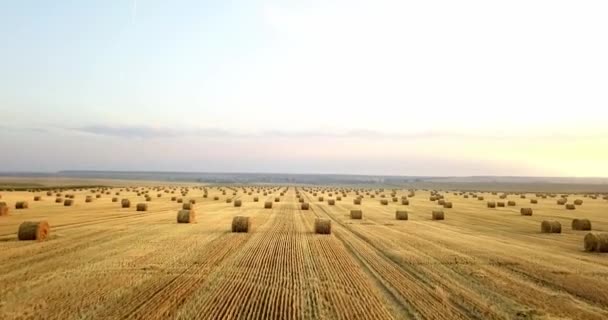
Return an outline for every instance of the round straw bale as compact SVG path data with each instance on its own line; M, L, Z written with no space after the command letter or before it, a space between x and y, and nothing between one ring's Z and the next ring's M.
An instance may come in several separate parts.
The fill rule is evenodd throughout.
M56 198L55 201L55 203L63 203L63 198Z
M121 202L121 207L124 208L129 208L130 206L130 200L128 199L122 199Z
M560 205L565 205L567 201L567 199L563 198L561 198L557 200L557 204Z
M524 216L532 216L533 212L532 208L521 208L520 210L520 214Z
M351 219L362 219L362 210L356 210L354 209L350 211L350 215Z
M444 199L440 199L438 202L438 206L439 205L443 206L444 205L446 201Z
M226 201L226 203L232 203L232 198L227 198Z
M15 209L25 209L29 208L29 205L27 201L17 201L15 205Z
M274 202L280 202L280 197L275 197Z
M545 220L541 222L541 232L544 233L561 233L561 224L557 221L551 221Z
M388 200L384 199L381 199L380 202L381 205L388 205Z
M136 207L136 210L139 211L147 211L148 207L149 206L145 203L138 203Z
M316 234L331 234L331 221L330 219L320 218L316 218L314 224L314 229Z
M445 202L443 206L445 207L443 208L453 208L453 206L452 202Z
M93 201L92 197L90 196L86 196L85 201L87 203L89 203Z
M533 204L538 204L538 200L536 199L530 199L530 203Z
M64 202L64 206L71 206L73 205L73 201L75 200L71 199L65 199Z
M567 210L575 210L576 208L577 207L573 204L566 204L565 207Z
M574 201L574 204L579 206L583 204L583 200L578 199Z
M361 200L360 198L356 198L354 199L353 200L353 204L356 205L361 205Z
M401 210L397 210L396 213L395 218L396 216L396 220L408 220L408 212L406 211Z
M52 192L51 191L47 191L46 194L48 196L52 196Z
M480 201L483 201L484 199L484 197L483 196L479 196L476 198Z
M402 199L401 202L402 205L409 205L409 200L407 199Z
M219 196L214 196L213 199L215 201L219 200ZM181 199L178 199L178 203L179 201Z
M5 216L9 215L9 207L5 205L0 205L0 216Z
M507 204L509 206L516 206L516 202L514 201L508 201Z
M305 202L304 201L301 205L301 210L309 210L309 203Z
M497 207L505 207L505 203L503 202L497 202Z
M488 201L487 203L487 207L490 208L496 208L496 203L492 201Z
M333 199L328 199L328 205L332 205L331 206L335 205L335 200Z
M584 250L590 252L608 252L608 233L602 233L592 232L587 234L584 238Z
M194 204L188 203L183 203L182 206L182 210L192 210L194 206L192 205Z
M590 220L586 219L573 219L572 224L572 230L584 230L588 231L592 229Z
M19 227L18 234L18 240L31 240L44 241L47 237L49 233L49 225L47 221L43 221L35 222L27 221L22 223Z
M181 209L183 210L179 210L177 216L177 222L180 223L194 223L195 221L195 211L193 210L187 210Z
M191 199L188 201L192 204L195 204L196 202L196 200L195 199Z
M325 201L324 200L324 197L318 197L318 201L321 202Z
M258 202L259 201L259 197L254 197L253 200L254 202Z
M242 205L242 200L235 200L234 203L234 207L241 207Z
M444 220L444 212L439 210L433 210L432 213L432 220Z
M267 209L271 209L273 205L274 204L270 201L266 201L264 205L264 208Z
M249 229L250 225L250 222L249 217L243 216L236 216L233 218L232 225L232 232L238 232L247 233Z
M34 199L34 201L40 201L41 200L41 196L35 196Z

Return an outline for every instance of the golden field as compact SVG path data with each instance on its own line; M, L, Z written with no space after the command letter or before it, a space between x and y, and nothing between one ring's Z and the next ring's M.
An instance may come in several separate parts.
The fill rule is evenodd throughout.
M1 199L9 208L9 216L0 216L0 319L423 319L608 319L608 254L583 251L583 238L589 231L572 231L571 224L573 218L589 218L594 232L608 231L608 201L575 194L568 195L568 204L579 198L584 202L571 211L556 203L560 196L541 198L533 194L510 194L504 199L499 199L500 193L476 192L483 200L454 191L439 192L454 208L445 208L430 200L430 191L416 190L414 197L405 189L389 190L300 186L190 187L138 187L128 186L90 190L61 190L62 196L74 194L74 203L70 208L55 202L57 192L0 191ZM46 241L18 241L17 232L22 221L49 221L50 232ZM195 199L196 223L178 224L175 217L183 205L170 198ZM251 225L248 233L231 233L231 223L234 216L249 216ZM314 234L315 218L326 218L331 220L331 235ZM561 223L562 233L540 233L542 220L555 220ZM487 201L516 201L516 206L488 208ZM432 210L443 210L446 220L431 220ZM362 209L362 220L350 219L351 209ZM396 210L408 211L408 220L395 220ZM14 209L17 201L28 201L29 209ZM311 206L309 210L302 210L296 193ZM533 208L533 216L521 216L520 208ZM148 203L148 211L136 212L137 203ZM227 198L243 201L240 208L226 202ZM130 200L131 208L120 208L123 197ZM357 192L363 197L361 205L352 204ZM150 201L137 194L148 190ZM264 209L265 201L273 201L272 209ZM401 205L402 196L408 197L409 205ZM188 188L188 193L182 197L181 188ZM86 196L93 196L92 202L85 202ZM335 205L328 205L328 199L335 199Z

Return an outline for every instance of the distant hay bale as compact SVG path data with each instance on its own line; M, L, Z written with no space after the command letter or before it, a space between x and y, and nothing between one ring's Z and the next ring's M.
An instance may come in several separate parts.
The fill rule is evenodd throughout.
M52 192L51 191L47 191L46 194L48 196L52 196Z
M590 220L586 219L573 219L572 222L572 230L581 230L590 231L592 228Z
M505 207L505 203L503 202L497 202L497 207Z
M443 206L445 207L443 208L453 208L453 206L452 202L445 202Z
M271 209L273 205L273 202L270 201L266 201L264 205L264 208L267 209Z
M561 198L557 200L557 204L560 205L565 205L567 201L567 199L563 198Z
M301 205L301 210L309 210L309 203L305 202L304 201Z
M25 209L29 208L29 203L26 201L17 201L15 205L15 209Z
M254 197L253 200L254 202L258 202L259 201L259 197L255 196L257 197Z
M532 216L533 212L532 208L521 208L520 210L520 214L524 216Z
M73 205L73 201L75 200L71 199L65 199L64 202L64 206L68 207Z
M445 201L446 202L444 199L440 199L438 202L438 205L442 205L441 206L445 205Z
M362 210L354 209L350 211L350 218L353 219L362 219Z
M129 208L130 206L130 200L128 199L122 199L121 202L121 207L124 208Z
M507 204L509 206L516 206L516 202L514 201L508 201Z
M139 211L147 211L148 207L149 206L145 203L138 203L136 207L136 210Z
M545 220L541 222L541 232L544 233L561 233L561 224L557 221L551 221Z
M490 201L487 202L487 207L490 208L496 208L496 202Z
M192 204L195 204L196 202L196 200L195 199L191 199L188 201Z
M55 203L62 203L63 202L63 198L56 198L55 201Z
M50 231L49 225L47 221L31 222L33 221L27 221L22 223L19 227L18 232L18 240L30 240L43 241L47 238Z
M93 201L93 198L90 196L86 196L85 201L87 203L89 203Z
M41 196L35 196L34 199L34 201L40 201L41 200Z
M388 200L384 199L381 199L380 202L381 205L388 205Z
M401 210L397 210L395 216L397 221L398 220L408 220L408 212L406 211Z
M579 206L583 204L583 200L578 199L574 201L574 204Z
M219 196L214 196L213 199L215 201L219 200ZM179 198L178 201L179 203Z
M536 199L530 199L530 203L533 204L538 204L538 200Z
M275 197L274 202L280 202L280 197Z
M402 205L409 205L409 200L407 199L402 199L401 202Z
M392 197L392 201L394 202L398 202L398 198L396 197Z
M187 210L181 209L183 210L178 211L177 218L177 223L194 223L195 221L195 211L193 210Z
M444 212L439 210L436 210L432 211L432 220L444 220Z
M316 218L314 224L314 232L317 234L331 234L331 221L330 219L320 218Z
M101 194L97 194L96 197L97 198L101 198Z
M480 201L483 201L484 199L484 197L483 196L479 196L476 198Z
M250 223L249 217L243 216L236 216L233 218L232 225L232 232L241 233L246 233L249 231Z
M298 201L298 202L303 203L304 201L304 199L303 198L299 198Z
M361 205L361 200L360 198L356 198L354 199L353 200L353 204L356 205Z
M324 200L324 197L318 197L318 201L321 202L325 201Z
M234 203L234 207L241 207L242 205L242 200L235 200Z
M232 198L228 198L224 201L227 203L232 203Z
M337 196L336 199L336 201L341 201L342 199L342 197L341 196Z
M0 204L0 216L8 216L9 214L9 207L6 205L4 205Z
M192 210L194 206L190 203L183 203L182 206L182 210Z
M575 210L576 208L577 207L573 204L566 204L565 207L567 210Z
M332 206L335 205L335 200L333 199L328 199L328 205Z
M601 233L593 232L587 234L584 238L584 250L590 252L608 252L608 233Z

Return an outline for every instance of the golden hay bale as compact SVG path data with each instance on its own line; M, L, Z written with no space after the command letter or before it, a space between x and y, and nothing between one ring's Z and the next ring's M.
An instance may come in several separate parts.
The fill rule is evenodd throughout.
M479 196L476 198L480 201L483 201L484 199L484 197L483 196Z
M432 220L444 220L444 212L439 210L433 210L432 213Z
M29 208L29 205L27 201L17 201L15 205L15 209L25 209Z
M396 213L396 220L408 220L408 212L406 211L401 210L397 210Z
M438 199L434 196L430 196L429 198L429 202L430 200L432 202L437 200Z
M234 203L234 207L241 207L242 205L242 200L235 200Z
M280 202L280 197L275 197L274 202Z
M538 200L536 199L530 199L530 203L533 204L538 204Z
M51 191L47 191L46 194L48 196L52 196L52 192Z
M264 205L264 208L267 209L271 209L273 205L274 204L270 201L266 201Z
M592 229L590 220L586 219L573 219L572 224L572 230L584 230L588 231Z
M331 206L335 205L335 200L333 199L328 199L328 205L333 205Z
M507 204L509 206L516 206L516 202L514 201L508 201Z
M96 198L101 198L101 196L102 195L98 194L97 193Z
M62 203L63 202L63 198L56 198L55 201L55 203Z
M73 201L75 200L71 199L65 199L64 204L64 206L71 206L73 205Z
M351 219L362 219L362 210L356 210L354 209L350 211L350 215Z
M192 210L194 206L190 203L183 203L182 206L182 210Z
M356 205L361 205L361 200L360 198L356 198L354 199L353 200L353 204Z
M402 205L409 205L409 200L407 199L402 199L401 202Z
M541 232L544 233L561 233L561 225L562 224L557 221L551 221L545 220L541 222Z
M193 210L183 210L185 209L178 211L177 218L177 223L195 223L195 211Z
M171 201L176 201L177 199L177 197L173 196L172 198L171 196Z
M49 225L47 221L43 221L35 222L27 221L22 223L19 227L18 232L18 240L31 240L44 241L47 237L50 231Z
M388 205L388 200L384 199L381 199L380 202L381 205Z
M254 197L253 200L254 202L258 202L259 201L259 197Z
M342 199L342 197L341 196L337 196L336 199L336 201L341 201Z
M214 196L213 200L215 201L219 200L219 196ZM178 203L179 201L180 200L182 199L178 199Z
M584 250L590 252L608 252L608 233L601 233L593 232L587 234L584 238Z
M574 201L574 204L579 206L583 204L583 200L578 199Z
M41 200L41 196L35 196L34 199L34 201L40 201Z
M505 207L505 203L503 202L497 202L497 207Z
M577 207L573 204L566 204L565 207L567 210L575 210L576 208Z
M136 207L136 211L147 211L148 207L149 206L145 203L138 203Z
M298 201L298 202L303 203L304 201L304 199L303 198L299 198Z
M85 202L89 203L93 201L92 197L90 196L86 196L85 201Z
M227 198L225 202L228 203L232 203L232 198Z
M318 197L318 201L321 202L325 201L324 200L324 197Z
M398 202L398 198L396 197L392 197L392 201L394 202Z
M490 208L496 208L496 203L492 201L488 201L487 203L487 207Z
M320 218L316 218L314 224L314 229L316 234L331 234L331 221L330 219Z
M453 206L452 202L445 202L443 206L445 207L443 208L453 208Z
M303 202L301 205L301 210L309 210L309 203Z
M188 201L192 204L195 204L196 202L196 200L195 199L191 199Z
M520 214L524 216L532 216L533 212L532 208L521 208L520 210Z
M440 199L438 202L438 206L439 205L443 206L444 205L446 201L444 199Z
M5 205L0 205L0 216L5 216L9 215L9 207Z
M249 229L250 225L250 222L249 217L243 216L236 216L233 218L232 225L232 232L247 233Z
M122 199L121 202L121 207L124 208L129 208L130 206L130 200L128 199Z
M560 205L565 205L567 201L567 199L563 198L561 198L557 200L557 204Z

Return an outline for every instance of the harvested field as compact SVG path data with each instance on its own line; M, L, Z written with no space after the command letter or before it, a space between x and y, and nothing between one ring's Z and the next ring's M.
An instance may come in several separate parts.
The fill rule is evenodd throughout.
M41 195L41 201L30 202L28 210L13 210L0 221L0 319L434 319L608 319L608 253L603 252L603 236L589 237L585 248L586 227L569 228L574 219L588 219L597 235L608 231L608 202L601 197L585 199L584 204L571 211L556 203L556 199L539 197L532 216L521 216L522 204L488 209L488 202L510 202L525 197L536 198L534 194L512 194L476 192L477 197L454 196L450 193L416 190L414 198L408 189L384 190L328 187L246 186L242 187L192 186L178 188L133 185L129 188L109 188L94 191L101 196L88 204L85 200L92 190L61 190L62 195L74 194L76 199L70 207L55 202L56 192ZM178 212L187 206L165 195L148 202L145 214L112 201L116 193L133 204L144 203L146 194L173 193L184 193L196 203L196 223L175 223L194 221L194 215ZM19 226L25 221L47 221L52 230L44 241L18 241ZM376 192L399 199L410 194L407 205L392 200L388 206L379 201L335 201L333 205L318 200L319 195L340 194L344 199L373 196ZM25 191L2 191L2 201L11 209L22 199L32 199L33 193ZM442 221L433 221L431 213L444 208L428 198L445 195L453 205ZM561 233L542 233L539 227L544 220L562 223ZM248 232L232 232L233 217L249 217ZM231 195L233 203L212 200L225 192ZM315 221L331 222L331 234L320 228ZM352 209L364 212L360 219L351 219ZM271 211L259 202L271 203ZM584 197L573 194L572 199Z

